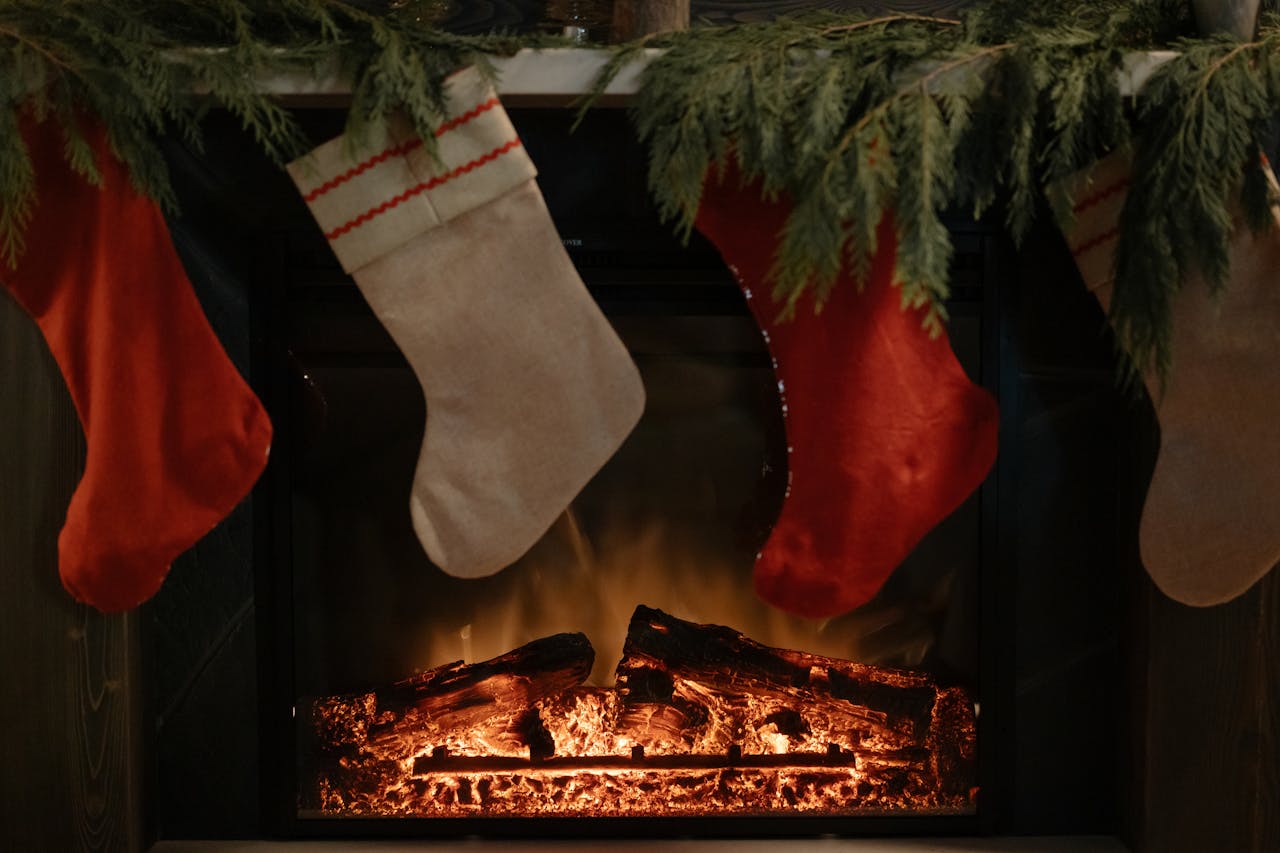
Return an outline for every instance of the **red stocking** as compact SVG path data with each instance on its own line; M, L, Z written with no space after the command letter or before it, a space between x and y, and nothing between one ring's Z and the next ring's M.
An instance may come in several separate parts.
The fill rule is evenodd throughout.
M26 250L15 270L0 269L0 278L38 324L62 372L87 437L85 473L73 495L59 540L59 571L66 589L77 599L109 612L134 607L156 592L173 559L203 536L233 509L257 479L266 461L272 429L260 403L237 373L210 328L171 243L165 222L154 203L133 191L123 166L113 157L99 127L89 133L104 181L99 191L64 164L62 135L49 121L25 123L23 133L35 165L39 199L34 218L26 232Z
M697 222L736 274L771 350L782 396L788 444L789 484L781 514L755 565L755 589L765 601L788 612L817 619L841 614L868 602L921 538L981 484L996 455L998 413L993 397L966 377L944 336L932 340L922 326L920 312L901 309L900 291L892 286L897 242L890 215L878 225L878 252L863 291L844 274L817 316L809 296L798 306L794 320L778 324L765 279L789 209L786 204L761 202L757 185L738 189L739 175L732 168L722 184L708 180Z

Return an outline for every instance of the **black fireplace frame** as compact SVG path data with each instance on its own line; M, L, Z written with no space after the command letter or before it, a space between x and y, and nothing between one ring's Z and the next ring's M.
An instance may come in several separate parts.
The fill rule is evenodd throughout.
M286 320L298 253L289 243L303 245L302 256L316 259L318 234L305 234L311 221L300 213L291 231L267 235L255 247L255 301L252 307L253 385L267 405L277 431L270 465L254 496L254 560L257 572L260 798L262 821L267 835L279 837L557 837L561 838L648 837L786 837L912 835L976 835L1025 831L1114 833L1116 817L1104 804L1079 826L1028 823L1016 814L1014 783L1020 747L1041 733L1018 732L1015 651L1020 638L1017 617L1018 455L1004 448L978 495L981 515L981 614L978 755L979 801L975 815L942 816L559 818L302 818L298 817L296 708L291 666L294 643L291 556L287 533L290 444L287 356L274 333ZM956 218L951 227L957 250L953 282L954 308L979 312L982 331L980 382L1000 401L1002 439L1017 435L1023 412L1016 350L1021 346L1019 288L1008 286L1020 278L1019 256L996 222L973 223ZM678 297L682 311L725 311L727 302L711 288L681 292L637 285L620 295L630 311L663 311ZM589 241L566 246L591 288L593 265L615 263L615 253ZM1101 735L1117 743L1126 711L1121 701ZM599 121L616 134L627 125L621 111L601 110ZM312 125L331 130L337 119L322 110L308 117ZM621 292L592 291L605 306ZM644 153L632 139L630 155L640 165ZM1095 383L1105 370L1094 365L1089 376ZM343 278L328 259L330 277ZM1127 772L1122 762L1116 768L1117 778ZM523 111L514 108L513 116L519 125ZM567 123L567 110L554 111Z

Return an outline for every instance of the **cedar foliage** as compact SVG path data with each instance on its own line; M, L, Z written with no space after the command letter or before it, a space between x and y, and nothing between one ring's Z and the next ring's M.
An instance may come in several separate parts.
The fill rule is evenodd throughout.
M407 14L374 14L359 4L335 0L139 0L0 0L0 256L11 266L22 251L21 231L29 220L35 193L31 163L19 131L20 110L57 121L64 132L66 158L77 172L96 182L98 176L77 117L92 113L104 122L113 151L127 164L136 186L170 210L175 203L165 163L154 140L159 133L179 133L198 147L200 118L214 105L233 113L275 161L284 162L305 152L308 144L289 112L261 90L261 80L292 74L350 80L353 90L347 130L355 142L371 123L395 109L405 110L430 146L444 110L443 78L463 65L476 64L492 75L486 56L513 54L517 49L560 40L494 35L466 37L438 31Z
M1254 228L1270 227L1270 192L1258 154L1271 139L1271 103L1280 103L1280 20L1268 0L1258 38L1242 44L1223 38L1197 39L1184 0L988 0L952 20L913 14L821 14L741 26L693 29L616 46L595 91L648 47L666 48L647 68L631 111L650 150L649 185L661 211L687 233L693 223L707 170L734 153L747 180L759 180L766 197L786 193L795 201L773 268L774 291L788 313L811 291L820 305L844 263L856 274L867 271L882 211L893 208L900 242L899 276L904 304L925 308L926 325L936 333L943 326L951 245L944 214L999 215L1017 239L1036 217L1043 186L1086 166L1109 148L1133 147L1133 184L1122 216L1111 317L1134 371L1164 374L1170 366L1170 304L1189 271L1200 270L1216 288L1226 284L1232 203L1239 197ZM198 146L201 115L215 105L229 109L277 162L297 156L307 146L289 112L259 89L260 79L285 74L344 77L353 87L347 128L353 140L388 111L404 109L430 144L443 112L443 78L470 62L491 74L484 57L555 42L545 37L461 36L445 33L403 12L376 15L355 0L62 0L0 0L0 253L12 265L37 191L18 125L22 109L57 121L65 129L65 155L77 171L95 180L95 167L78 128L78 116L96 113L139 187L170 208L174 201L155 135L178 132ZM1154 48L1177 49L1136 100L1123 97L1116 83L1126 52Z
M811 288L819 308L844 263L860 279L875 248L875 227L883 211L893 208L900 246L897 265L904 306L926 307L925 325L936 333L942 328L951 246L945 214L1000 215L1015 241L1023 236L1037 214L1044 187L1089 165L1109 150L1130 145L1136 156L1133 184L1122 218L1111 320L1133 376L1148 372L1164 379L1170 367L1171 300L1190 271L1201 270L1217 287L1226 283L1231 204L1242 196L1251 226L1271 228L1269 188L1258 155L1269 143L1270 103L1280 103L1280 28L1268 9L1257 39L1242 45L1225 38L1195 39L1188 4L1171 0L1025 2L998 0L970 8L957 20L891 13L874 16L813 16L768 23L673 33L619 48L595 85L597 93L647 46L667 49L647 65L633 110L635 125L650 148L649 185L661 211L687 233L696 215L705 173L733 152L747 181L759 181L765 196L787 193L794 201L772 272L775 296L790 313ZM1137 99L1122 95L1118 82L1127 52L1168 47L1181 53L1158 70ZM1070 210L1069 199L1057 199L1060 212Z
M1239 201L1246 223L1257 232L1273 227L1273 195L1263 155L1275 142L1274 126L1280 86L1280 22L1273 19L1256 40L1243 44L1224 39L1174 44L1181 54L1162 69L1145 89L1136 127L1135 156L1131 187L1121 218L1112 317L1122 349L1131 354L1138 366L1165 378L1172 366L1170 313L1173 299L1188 271L1199 270L1215 293L1226 287L1229 273L1228 247L1235 201Z

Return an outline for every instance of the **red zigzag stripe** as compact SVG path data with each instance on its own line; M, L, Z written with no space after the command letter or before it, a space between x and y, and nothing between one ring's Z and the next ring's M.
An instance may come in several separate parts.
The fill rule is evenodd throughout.
M414 186L366 211L335 229L325 234L327 239L333 240L368 222L412 197L435 188L461 175L469 173L521 145L519 138L515 138L484 155L446 173Z
M1090 251L1100 245L1117 237L1119 232L1119 228L1113 228L1096 236L1093 238L1072 249L1073 257L1078 257Z
M305 194L303 199L309 203L362 173L394 156L401 156L423 145L421 138L415 138L400 145L391 147L363 161ZM438 138L470 121L500 104L498 97L493 97L470 110L444 123L434 131L434 136Z
M434 131L434 136L438 138L450 131L459 127L500 104L499 99L495 96L466 112L443 124Z
M309 203L362 173L394 156L401 156L422 145L422 139L415 138L399 146L389 148L355 166L343 173L333 178L304 195L304 200Z
M1102 189L1090 196L1085 197L1073 207L1073 213L1078 214L1104 201L1111 196L1123 191L1129 186L1130 181L1127 177L1116 183Z

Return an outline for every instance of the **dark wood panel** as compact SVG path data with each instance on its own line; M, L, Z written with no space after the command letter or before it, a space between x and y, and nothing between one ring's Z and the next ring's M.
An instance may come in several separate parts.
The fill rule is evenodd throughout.
M68 500L83 467L84 443L69 397L36 327L0 287L0 451L0 481L6 490L0 502L0 598L6 609L0 624L0 675L8 700L0 704L0 728L7 744L0 769L0 849L31 851L133 851L142 849L138 763L132 754L139 743L135 620L127 616L106 617L73 602L60 585L57 574L56 540Z
M1138 535L1142 506L1156 459L1159 437L1159 429L1149 399L1145 394L1131 400L1133 410L1122 433L1119 459L1120 473L1116 498L1118 543L1117 564L1126 594L1125 656L1126 704L1120 719L1124 749L1117 756L1116 782L1121 812L1120 834L1130 848L1140 850L1146 833L1147 695L1149 679L1150 611L1148 600L1152 585L1141 563Z
M1274 569L1261 583L1261 606L1259 612L1262 630L1262 674L1260 684L1263 688L1260 724L1260 777L1256 802L1257 850L1280 850L1280 569Z
M612 35L615 41L626 41L650 34L685 29L689 27L691 16L690 0L615 0L613 7Z
M1275 703L1277 662L1275 615L1277 582L1274 574L1234 601L1208 609L1189 608L1169 600L1148 583L1149 655L1146 719L1146 784L1144 849L1164 853L1184 851L1276 851L1275 812L1280 796L1276 783Z
M717 24L738 23L769 20L782 14L793 14L816 10L860 10L870 12L899 11L919 14L944 15L954 14L964 7L972 4L975 0L887 0L881 3L870 0L692 0L692 16L695 21L702 20Z

